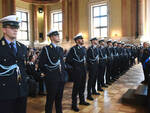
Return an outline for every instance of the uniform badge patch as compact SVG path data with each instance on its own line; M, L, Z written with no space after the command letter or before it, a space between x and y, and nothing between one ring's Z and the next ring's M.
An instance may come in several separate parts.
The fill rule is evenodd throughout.
M2 45L5 46L5 41L2 41Z
M50 48L52 48L52 45L50 45Z

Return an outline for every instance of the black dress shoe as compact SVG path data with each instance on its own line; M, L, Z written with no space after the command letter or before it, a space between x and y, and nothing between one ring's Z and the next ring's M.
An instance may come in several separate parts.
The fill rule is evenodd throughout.
M101 94L97 92L95 92L91 94L95 95L99 95Z
M112 79L111 78L110 83L112 83L116 80Z
M81 105L86 105L86 106L90 105L88 102L84 101L79 103Z
M39 92L39 95L44 96L46 96L46 93L44 92Z
M99 91L105 91L101 88L99 89L97 90Z
M107 88L109 86L105 84L101 86Z
M87 99L92 101L93 100L94 100L92 96L88 96Z
M110 85L112 84L109 82L105 84Z
M72 106L72 110L76 111L74 112L79 112L79 108L76 106Z

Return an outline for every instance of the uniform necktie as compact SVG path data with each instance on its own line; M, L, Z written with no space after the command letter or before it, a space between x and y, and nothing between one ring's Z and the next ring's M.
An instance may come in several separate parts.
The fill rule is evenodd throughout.
M56 49L56 53L59 54L59 47L57 46L54 48Z
M14 47L14 43L12 42L11 41L10 46L12 51L15 56L16 56L16 51Z

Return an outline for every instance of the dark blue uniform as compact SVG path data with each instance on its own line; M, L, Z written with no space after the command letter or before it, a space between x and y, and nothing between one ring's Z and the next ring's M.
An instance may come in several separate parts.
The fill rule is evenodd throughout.
M86 55L85 48L83 47L81 47L77 45L75 46L73 46L70 50L66 58L66 63L72 66L72 71L71 75L73 80L74 85L73 83L72 98L72 107L75 108L77 107L77 96L79 93L80 103L86 102L85 101L84 95L86 80L86 74L85 59Z
M145 80L143 81L146 83L148 83L148 79L150 72L150 60L147 59L150 57L150 50L148 48L144 48L143 51L142 55L141 56L141 61L143 68Z
M106 47L107 57L107 66L106 79L106 84L110 85L112 81L111 80L112 76L112 72L113 60L113 48L111 47Z
M26 105L27 87L27 81L26 66L25 66L27 54L27 47L22 44L18 42L16 42L16 46L17 52L15 55L14 53L6 41L4 37L0 40L0 74L1 72L0 77L0 113L26 113ZM4 69L3 65L4 66L13 66L11 65L16 65L19 67L20 73L18 76L17 69L17 67L11 70L7 73L3 75L2 73L7 71L9 69ZM5 76L8 75L10 76Z
M43 47L42 51L39 57L39 66L41 70L45 75L45 81L47 93L45 109L45 113L52 113L52 110L54 101L55 101L56 113L62 113L62 102L63 92L66 73L65 70L65 65L63 59L63 49L60 47L54 47L53 44L51 44L48 46Z
M94 95L96 93L96 89L95 88L96 82L98 78L98 66L99 62L98 64L99 60L99 57L98 48L97 48L93 46L92 46L88 48L87 53L87 63L89 74L88 84L87 89L88 93L88 97L91 97L92 93L91 93L92 91Z
M97 86L98 89L102 89L100 88L105 86L104 78L106 69L107 60L107 57L106 48L101 46L98 48L99 52L99 72Z

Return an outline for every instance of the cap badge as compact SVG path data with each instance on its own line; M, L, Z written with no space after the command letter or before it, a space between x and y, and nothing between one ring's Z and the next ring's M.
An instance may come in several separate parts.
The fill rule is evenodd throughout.
M20 18L16 17L16 21L18 21L18 19Z

